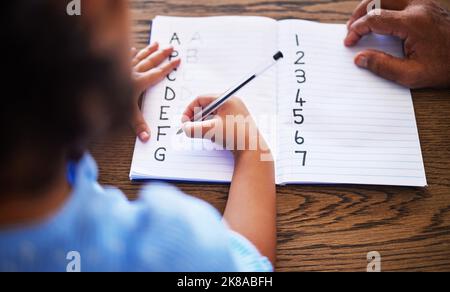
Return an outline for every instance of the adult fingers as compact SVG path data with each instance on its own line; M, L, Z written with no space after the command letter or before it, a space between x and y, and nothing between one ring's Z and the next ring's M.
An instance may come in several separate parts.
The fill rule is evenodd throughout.
M367 14L367 7L370 3L373 0L363 0L356 8L353 12L349 19L347 23L347 28L349 28L353 23L353 22Z
M344 41L346 46L352 46L356 45L363 36L368 34L372 32L385 35L389 35L396 36L404 40L407 38L407 27L404 23L402 12L389 10L382 10L378 11L374 11L364 16L356 21L352 24L346 37Z
M415 88L420 86L420 78L421 66L416 61L398 58L380 51L372 50L367 50L359 53L355 58L355 62L357 66L364 68L383 78L393 81L410 88Z
M353 12L347 23L347 29L357 20L362 17L375 8L383 9L396 10L401 10L405 8L409 4L410 0L379 0L379 2L372 0L363 0L357 7ZM375 7L378 5L380 7Z

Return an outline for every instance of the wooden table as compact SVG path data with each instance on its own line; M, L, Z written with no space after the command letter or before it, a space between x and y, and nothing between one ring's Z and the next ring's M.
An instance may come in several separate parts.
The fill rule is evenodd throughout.
M425 189L402 187L354 186L294 186L278 187L278 271L366 271L368 251L378 251L382 257L382 271L450 271L450 90L416 90L413 95L429 187ZM358 1L342 1L324 0L314 1L228 0L167 0L161 1L133 0L131 4L133 17L133 33L135 41L140 48L148 42L151 19L156 15L197 16L214 15L261 15L277 18L300 18L325 22L345 22ZM138 194L141 184L129 182L128 176L135 140L132 133L124 133L109 141L95 144L92 151L99 164L101 177L101 183L118 186L132 199ZM186 193L202 198L222 210L226 202L228 185L190 184L176 184ZM444 3L450 7L448 0Z

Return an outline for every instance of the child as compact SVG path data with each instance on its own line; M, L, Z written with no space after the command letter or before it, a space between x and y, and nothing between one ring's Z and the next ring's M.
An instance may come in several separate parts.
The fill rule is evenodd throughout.
M153 184L143 189L138 200L130 203L119 190L100 186L97 182L97 169L92 157L85 153L91 140L124 124L133 116L136 133L144 142L153 139L137 107L137 98L143 90L156 83L180 64L180 60L163 62L172 52L172 48L160 49L156 43L133 55L133 78L130 78L127 5L126 0L108 0L82 1L82 16L67 16L65 0L16 0L7 2L2 8L3 69L6 74L2 86L4 96L0 112L2 141L0 151L0 271L272 271L275 260L276 232L276 206L273 163L260 160L265 148L264 141L255 151L233 149L235 169L223 220L216 210L206 203L183 194L175 188L164 184ZM186 135L202 134L218 125L214 122L228 115L250 115L243 103L235 98L219 110L214 120L202 123L185 123ZM237 133L224 130L224 140L214 142L226 144L237 135L243 135L247 144L251 138L248 129L254 127L253 120L247 119L244 129ZM186 111L187 118L192 117L194 108L207 106L214 98L202 97L195 100Z

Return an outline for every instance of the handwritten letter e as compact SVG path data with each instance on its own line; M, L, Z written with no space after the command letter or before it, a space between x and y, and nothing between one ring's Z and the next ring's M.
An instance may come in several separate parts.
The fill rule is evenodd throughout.
M367 272L381 272L381 256L379 252L373 251L367 254L368 265L367 266Z
M80 16L81 14L81 0L72 0L67 6L67 10L66 10L68 15L71 16Z
M67 254L66 259L70 262L67 264L66 271L69 272L81 272L81 257L80 253L75 251L72 251Z

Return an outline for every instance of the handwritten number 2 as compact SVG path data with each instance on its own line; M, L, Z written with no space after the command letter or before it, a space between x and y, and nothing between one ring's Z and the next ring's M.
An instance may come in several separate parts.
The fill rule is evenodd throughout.
M296 53L298 58L297 59L295 63L295 65L305 65L305 62L303 62L303 57L304 59L305 53L302 51L297 51L297 53Z

